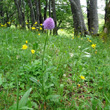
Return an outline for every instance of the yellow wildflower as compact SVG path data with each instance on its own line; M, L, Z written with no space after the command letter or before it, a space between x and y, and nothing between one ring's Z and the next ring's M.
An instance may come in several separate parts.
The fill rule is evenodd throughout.
M63 31L63 29L60 30Z
M97 51L95 51L95 54L97 54Z
M80 84L77 84L78 87L80 87Z
M28 43L27 39L26 41L26 45Z
M71 38L74 39L74 36Z
M33 55L35 52L35 50L32 49L31 52Z
M40 24L41 26L43 25L41 24Z
M40 30L42 30L42 27L40 27Z
M29 24L27 21L26 24Z
M6 23L10 25L12 23L8 22Z
M89 40L87 41L91 42L93 41Z
M37 24L37 22L34 23Z
M85 77L84 76L80 76L81 79L85 80Z
M96 46L96 44L93 44L91 46L94 50Z
M38 31L38 29L35 30Z
M25 43L23 46L22 44L22 49L27 49L28 47Z
M7 24L5 24L4 27L7 27Z
M5 26L1 24L1 27Z
M33 27L30 29L34 30L37 28Z
M40 34L41 33L37 34L40 35Z

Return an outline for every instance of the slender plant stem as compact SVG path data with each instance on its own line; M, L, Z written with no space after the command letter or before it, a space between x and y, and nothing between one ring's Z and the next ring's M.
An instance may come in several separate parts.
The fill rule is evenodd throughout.
M16 76L17 80L17 110L19 110L19 90L18 77L18 72L17 74L17 78Z
M48 29L47 31L47 35L45 41L43 53L42 62L42 69L44 72L44 62L45 50L48 39Z
M42 60L42 89L44 96L44 107L46 103L46 96L44 88L44 62L45 52L46 46L48 39L48 29L47 31L47 35L45 40L43 53Z

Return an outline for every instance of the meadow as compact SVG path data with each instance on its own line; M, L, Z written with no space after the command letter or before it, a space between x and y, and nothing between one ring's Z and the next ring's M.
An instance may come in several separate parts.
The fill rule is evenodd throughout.
M92 36L82 37L80 36L74 37L72 31L69 36L64 34L60 35L49 35L45 50L44 60L43 58L44 46L46 37L46 33L43 33L39 31L32 30L25 30L10 28L0 27L0 110L60 110L83 110L81 109L88 110L110 110L110 41L104 41L98 37L90 37Z

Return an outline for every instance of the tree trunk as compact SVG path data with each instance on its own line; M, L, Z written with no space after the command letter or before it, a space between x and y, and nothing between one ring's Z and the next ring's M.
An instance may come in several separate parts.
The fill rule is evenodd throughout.
M0 14L1 18L0 16L0 22L4 24L5 23L4 20L4 15L3 6L3 2L2 4L3 0L1 0L0 5Z
M22 28L25 28L25 16L23 11L22 13L21 0L19 0L19 3L18 0L14 0L18 13L18 19L20 24Z
M107 0L106 0L106 4L105 13L105 21L104 28L104 32L108 37L110 33L109 29L110 30L110 0L109 1Z
M53 31L53 34L57 34L57 20L56 15L55 4L55 0L52 0L52 8L53 18L55 23L55 27Z
M98 32L98 18L97 5L97 0L87 0L87 12L88 24L88 28L91 34L96 35Z
M49 17L51 17L51 0L49 0Z
M44 21L47 17L47 8L48 2L49 1L45 0L46 2L46 4L44 8Z
M39 1L39 11L40 19L39 20L41 25L43 22L43 18L41 12L41 4L40 0Z
M39 25L40 23L40 14L39 7L40 3L39 5L39 0L34 0L36 5L36 19L38 23Z
M30 9L30 15L32 26L34 24L36 20L35 19L35 15L32 2L31 0L28 0L28 4Z
M79 34L83 35L88 34L88 32L85 25L83 16L80 3L80 0L69 0L71 5L71 9L73 17L74 27L74 32L75 36L79 35Z

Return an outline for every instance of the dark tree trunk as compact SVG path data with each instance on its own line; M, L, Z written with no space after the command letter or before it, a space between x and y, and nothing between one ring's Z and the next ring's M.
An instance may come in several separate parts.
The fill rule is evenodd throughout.
M69 0L71 5L71 9L73 17L74 27L74 32L75 36L79 35L79 34L83 35L88 34L87 30L85 25L83 16L80 3L80 0Z
M18 19L20 24L22 28L25 28L25 16L23 11L22 13L21 0L19 0L19 3L18 0L14 0L18 13Z
M106 0L106 4L105 13L105 21L104 28L104 32L108 37L110 34L110 0Z
M87 15L88 25L88 29L90 32L90 0L87 0Z
M32 26L34 24L36 20L35 19L35 15L33 7L32 0L28 0L28 2L30 10L30 15Z
M49 0L49 17L51 17L51 0Z
M48 2L49 1L45 0L46 2L46 4L44 8L44 21L47 17L47 8Z
M53 31L53 34L57 34L57 20L56 15L55 4L55 0L52 0L52 8L53 18L55 23L55 27Z
M3 6L3 2L2 4L3 0L1 0L0 3L0 22L4 24L5 23L4 20L4 15Z
M40 0L38 0L39 2L39 10L40 20L39 18L40 24L43 23L43 18L41 12L41 4Z
M34 0L36 5L36 20L38 23L39 25L40 23L40 14L39 7L40 3L39 5L39 0Z
M87 12L88 24L88 28L91 34L96 35L98 32L98 17L97 4L97 0L87 0Z

